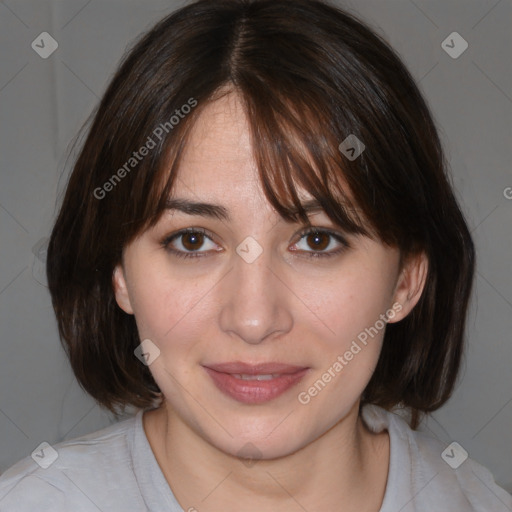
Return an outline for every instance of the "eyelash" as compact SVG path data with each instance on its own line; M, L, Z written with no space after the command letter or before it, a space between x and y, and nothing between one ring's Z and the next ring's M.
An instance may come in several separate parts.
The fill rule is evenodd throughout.
M327 235L342 245L334 250L328 252L306 251L301 256L308 258L327 258L335 256L343 252L351 246L341 234L325 228L312 227L303 229L299 234L300 237L296 244L307 235L316 234ZM203 228L185 228L164 238L161 242L161 246L178 258L196 258L205 257L206 251L201 252L197 251L187 252L179 250L173 249L170 245L173 241L186 234L201 234L205 236L213 242L213 237L208 231Z

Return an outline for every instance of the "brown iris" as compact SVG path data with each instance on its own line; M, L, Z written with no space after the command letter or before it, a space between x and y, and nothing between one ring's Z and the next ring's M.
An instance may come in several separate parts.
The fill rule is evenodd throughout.
M320 233L311 233L307 235L306 240L310 248L317 250L324 250L329 244L330 240L330 236L324 233Z
M197 232L191 233L186 233L182 235L182 244L187 250L192 251L200 249L204 242L204 234Z

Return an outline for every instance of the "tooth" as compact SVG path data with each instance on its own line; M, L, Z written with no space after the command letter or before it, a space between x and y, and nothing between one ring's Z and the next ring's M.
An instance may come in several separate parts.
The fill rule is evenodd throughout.
M266 380L270 380L274 378L273 375L269 374L271 375L257 375L256 377L258 381Z
M266 374L258 375L238 374L232 374L235 378L243 380L257 380L259 381L270 380L279 376L279 374Z

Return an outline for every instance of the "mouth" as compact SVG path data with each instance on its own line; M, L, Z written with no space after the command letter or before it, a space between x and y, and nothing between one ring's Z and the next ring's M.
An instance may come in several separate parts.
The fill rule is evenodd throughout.
M264 363L253 365L240 362L231 362L212 365L203 366L217 388L226 395L239 402L247 404L261 404L277 398L299 383L309 370L309 367L303 367L278 363Z

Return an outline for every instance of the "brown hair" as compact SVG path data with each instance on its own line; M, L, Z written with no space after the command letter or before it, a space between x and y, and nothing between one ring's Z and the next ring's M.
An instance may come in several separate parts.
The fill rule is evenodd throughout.
M159 219L172 189L187 136L202 109L222 93L236 91L243 100L251 130L254 154L266 196L282 217L309 222L297 196L297 186L306 188L321 204L331 220L349 232L369 235L401 250L403 256L425 251L429 265L426 285L418 304L404 320L387 326L379 362L361 400L388 408L400 404L411 409L414 429L422 412L436 410L451 396L462 355L465 319L474 273L474 246L447 177L445 159L430 111L408 71L388 44L352 15L318 0L199 0L164 18L134 46L124 59L102 99L72 173L49 244L47 268L49 285L61 337L78 381L99 403L115 412L118 406L152 407L160 392L148 369L133 354L140 341L133 316L125 314L116 304L112 282L113 268L121 262L123 247ZM355 160L345 157L337 146L351 134L365 144L365 151Z

